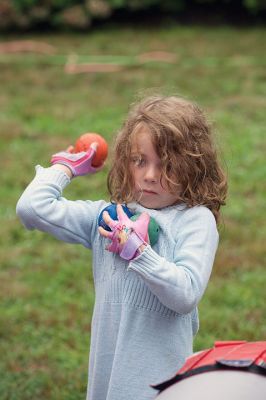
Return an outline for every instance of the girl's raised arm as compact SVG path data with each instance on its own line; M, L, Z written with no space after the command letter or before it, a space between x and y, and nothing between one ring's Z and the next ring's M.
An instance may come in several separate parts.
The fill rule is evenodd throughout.
M104 201L91 202L93 201L70 201L62 197L62 191L70 183L70 177L63 169L68 167L60 166L59 168L53 167L48 168L36 167L36 176L26 189L18 201L16 210L19 217L25 227L30 230L35 229L49 233L61 240L71 243L79 243L86 247L91 248L94 237L98 234L97 225L97 217L104 204Z

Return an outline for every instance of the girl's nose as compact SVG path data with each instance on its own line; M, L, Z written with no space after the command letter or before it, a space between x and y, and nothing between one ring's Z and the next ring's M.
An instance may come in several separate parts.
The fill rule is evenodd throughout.
M160 172L157 167L152 166L150 166L146 169L144 177L145 181L155 183L157 183L160 177Z

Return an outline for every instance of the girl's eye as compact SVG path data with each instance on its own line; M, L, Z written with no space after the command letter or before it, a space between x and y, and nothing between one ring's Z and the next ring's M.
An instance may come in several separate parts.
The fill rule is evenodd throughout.
M140 167L144 166L146 161L145 160L145 159L139 156L140 157L133 157L132 156L131 161L134 165L135 166Z

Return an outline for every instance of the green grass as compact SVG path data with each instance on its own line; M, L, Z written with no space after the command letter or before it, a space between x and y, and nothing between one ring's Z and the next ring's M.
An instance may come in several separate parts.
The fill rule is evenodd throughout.
M266 332L265 299L266 276L265 267L265 176L265 128L266 84L265 29L195 28L170 27L151 30L127 28L92 32L86 35L77 34L28 36L24 39L42 40L55 46L58 51L55 56L1 55L0 127L1 163L0 288L0 393L3 400L32 399L75 400L84 398L87 380L87 368L91 318L94 296L91 267L91 253L84 248L61 243L39 232L29 232L23 229L15 214L15 205L21 193L34 174L33 166L38 163L48 167L50 155L74 142L77 136L89 130L101 132L110 143L125 117L128 107L140 94L152 92L177 93L199 102L208 112L215 125L217 140L229 177L229 194L220 231L221 241L210 283L200 305L201 326L195 342L195 350L212 346L215 340L243 339L248 340L264 340ZM127 66L122 72L104 74L66 75L63 69L64 60L72 53L76 53L82 62L119 60ZM64 192L68 198L107 198L106 183L107 167L99 174L74 181ZM134 61L138 54L157 50L168 51L176 55L176 64L156 63L139 64ZM1 41L17 39L13 36L1 36Z

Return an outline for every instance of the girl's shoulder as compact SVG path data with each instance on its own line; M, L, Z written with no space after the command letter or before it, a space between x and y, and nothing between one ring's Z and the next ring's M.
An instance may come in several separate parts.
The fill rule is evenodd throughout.
M184 220L189 220L197 218L198 219L203 219L206 221L214 222L216 224L214 215L213 214L209 208L203 205L196 205L198 206L189 207L185 207L182 213L182 220L184 217Z
M191 207L187 207L182 210L177 217L175 221L175 224L178 229L185 227L196 227L201 230L210 230L217 231L217 226L215 218L213 214L210 209L202 205Z
M184 210L182 216L173 227L175 231L174 235L179 243L184 243L184 241L192 239L194 243L201 243L205 246L214 245L215 248L219 240L219 234L215 218L212 212L205 206L199 205L200 206L188 207Z

